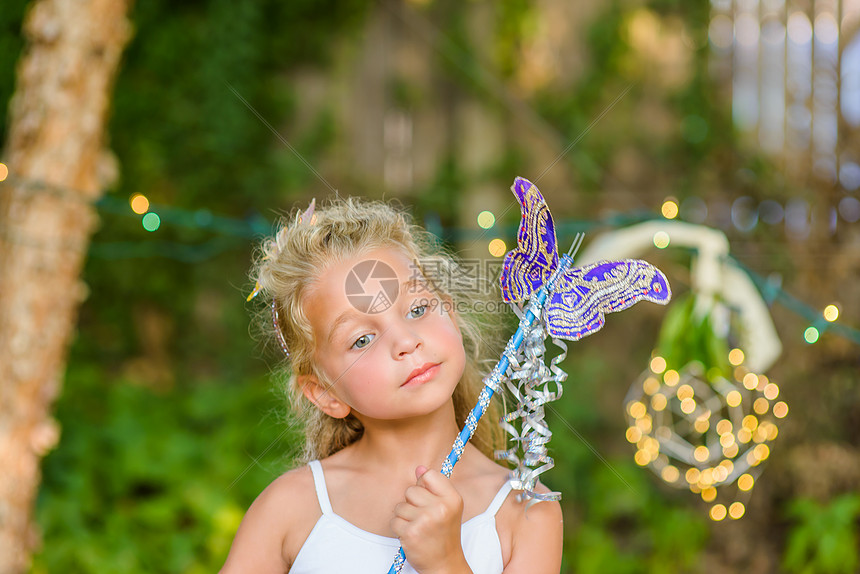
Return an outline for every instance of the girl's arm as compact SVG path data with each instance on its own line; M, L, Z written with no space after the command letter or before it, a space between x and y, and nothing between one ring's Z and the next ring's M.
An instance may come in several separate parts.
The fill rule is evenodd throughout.
M563 532L562 510L558 502L546 501L537 503L525 510L525 503L518 503L512 531L511 557L504 570L504 574L559 574L561 567ZM550 492L542 485L538 484L538 492Z
M237 574L251 572L258 574L284 574L289 572L289 563L285 556L285 549L289 542L290 531L302 526L307 520L301 518L308 513L319 513L313 497L309 498L315 505L307 505L308 496L299 496L307 486L307 479L301 475L301 471L292 471L276 479L257 497L244 516L220 574Z

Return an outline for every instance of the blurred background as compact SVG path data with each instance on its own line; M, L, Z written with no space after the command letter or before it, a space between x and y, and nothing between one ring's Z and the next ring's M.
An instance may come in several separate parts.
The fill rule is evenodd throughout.
M697 238L714 230L728 239L728 252L707 260L717 268L740 271L756 288L739 295L728 280L706 287L697 273L705 255L695 244L672 244L672 231L637 246L637 253L666 271L676 298L670 308L643 305L610 319L602 332L569 347L565 395L551 411L555 468L543 476L549 486L564 493L565 573L776 572L860 572L860 108L860 0L498 0L163 1L147 0L130 7L131 34L112 90L106 139L119 175L95 204L98 220L81 276L85 289L54 414L60 440L44 459L34 518L42 534L31 572L213 572L221 566L246 507L267 484L290 466L300 441L280 390L280 357L253 338L249 272L253 249L283 213L340 194L397 200L442 241L469 260L493 261L513 245L520 214L509 187L517 174L538 182L556 220L561 245L585 230L586 244L634 225L686 222ZM698 479L648 445L652 426L633 403L657 417L654 384L673 387L672 376L730 381L752 406L757 392L769 399L745 442L736 431L732 442L766 445L749 464L750 483ZM6 0L0 14L0 102L8 109L25 43L22 27L30 2ZM763 338L782 353L748 366ZM15 183L15 165L0 166L0 190ZM754 299L768 312L750 321L743 302ZM741 456L720 438L726 460ZM2 114L0 133L7 134L12 115Z

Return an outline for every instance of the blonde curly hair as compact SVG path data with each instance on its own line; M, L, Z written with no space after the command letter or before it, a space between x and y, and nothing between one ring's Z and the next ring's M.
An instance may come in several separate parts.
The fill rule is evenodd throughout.
M315 211L311 224L301 222L298 210L281 221L277 233L263 242L256 256L252 277L257 282L267 309L273 304L277 312L279 329L289 352L289 359L284 361L282 371L287 377L286 389L289 403L304 426L305 444L297 463L324 458L355 442L364 433L361 423L351 414L342 419L332 417L322 412L305 397L298 379L300 375L314 374L322 383L330 384L314 363L314 338L311 324L304 311L304 297L321 272L332 263L354 257L377 248L390 247L399 249L418 265L432 287L443 300L454 302L458 311L453 315L462 335L466 358L464 373L452 396L458 425L462 426L483 385L482 380L495 362L490 357L501 349L497 316L474 313L475 302L483 297L479 290L466 288L450 279L463 273L454 257L442 249L431 235L413 223L409 214L386 203L355 198L337 198ZM497 423L501 412L500 406L493 401L478 426L471 442L491 459L495 450L504 448L504 435ZM274 325L267 311L260 313L260 323L269 342L278 341Z

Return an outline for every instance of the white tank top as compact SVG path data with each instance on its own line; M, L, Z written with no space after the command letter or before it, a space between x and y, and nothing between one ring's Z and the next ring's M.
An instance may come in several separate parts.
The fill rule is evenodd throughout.
M329 498L320 461L311 461L309 465L313 475L317 497L322 514L299 551L290 569L290 574L387 574L400 545L398 539L371 533L359 528L333 512ZM508 480L501 488L485 511L462 524L461 531L461 543L467 561L474 574L501 574L504 568L500 541L495 525L495 515L511 490L511 484ZM416 570L407 561L402 574L415 574Z

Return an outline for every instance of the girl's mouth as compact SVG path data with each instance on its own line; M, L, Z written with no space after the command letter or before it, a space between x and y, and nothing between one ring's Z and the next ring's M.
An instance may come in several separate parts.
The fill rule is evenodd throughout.
M412 386L416 386L424 383L433 378L438 371L439 367L439 363L427 363L411 372L407 380L400 387Z

